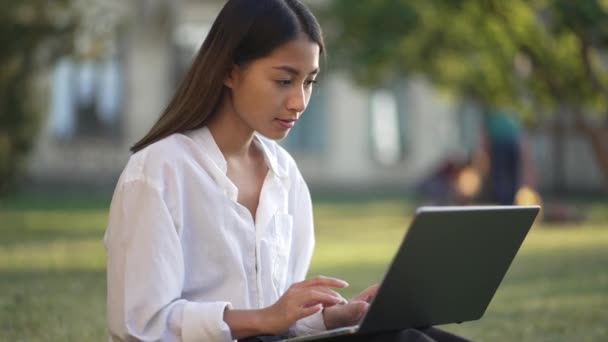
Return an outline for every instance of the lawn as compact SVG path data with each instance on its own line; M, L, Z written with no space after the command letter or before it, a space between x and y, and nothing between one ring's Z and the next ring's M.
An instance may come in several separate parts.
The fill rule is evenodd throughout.
M22 196L0 202L0 341L105 341L105 276L102 240L109 198L105 196L86 198L82 196L43 197ZM589 210L588 220L583 224L558 225L538 224L531 232L483 318L475 322L444 326L448 330L482 341L608 341L608 203L590 205L583 203ZM343 292L347 296L379 280L411 217L412 203L400 200L352 201L315 200L315 218L317 226L317 247L310 273L338 276L348 280L351 286Z

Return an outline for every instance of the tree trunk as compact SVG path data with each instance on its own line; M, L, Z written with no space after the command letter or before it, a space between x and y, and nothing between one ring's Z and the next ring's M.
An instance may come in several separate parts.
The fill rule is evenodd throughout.
M552 132L553 138L553 151L552 149L553 157L553 183L552 187L554 192L558 194L562 194L566 192L565 161L565 135L564 118L566 110L563 105L558 109Z
M577 129L588 139L598 166L603 176L604 184L604 188L608 191L608 128L604 127L596 127L588 123L584 118L581 112L577 110L576 119Z

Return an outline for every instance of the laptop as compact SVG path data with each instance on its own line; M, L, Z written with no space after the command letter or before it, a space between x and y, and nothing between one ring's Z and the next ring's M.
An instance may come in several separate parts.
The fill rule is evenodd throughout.
M444 207L419 207L409 228L381 283L376 295L359 325L331 330L316 334L282 340L291 342L310 341L347 334L361 335L415 328L421 329L437 325L477 320L482 317L540 210L539 206L448 206Z

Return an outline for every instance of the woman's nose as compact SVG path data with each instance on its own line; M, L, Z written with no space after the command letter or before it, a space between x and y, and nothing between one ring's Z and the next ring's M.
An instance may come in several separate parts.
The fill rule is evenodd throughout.
M295 111L301 114L306 108L308 100L308 94L306 90L302 87L296 87L290 94L287 102L287 106L290 111Z

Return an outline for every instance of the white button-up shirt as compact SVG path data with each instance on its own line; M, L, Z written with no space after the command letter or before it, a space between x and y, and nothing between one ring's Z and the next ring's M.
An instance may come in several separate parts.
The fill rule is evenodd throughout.
M107 252L107 318L111 340L176 341L232 341L231 333L222 316L226 308L253 309L266 307L275 303L290 284L304 279L313 252L314 242L311 201L308 189L294 161L287 152L275 143L256 134L254 141L263 151L269 170L262 187L255 222L249 210L237 202L238 190L228 177L226 161L208 129L204 127L184 134L174 134L145 148L131 156L119 180L112 200L105 240ZM324 330L322 315L318 313L297 322L292 329L297 335Z

